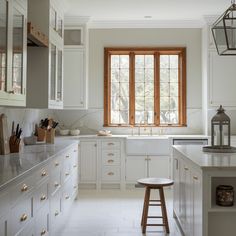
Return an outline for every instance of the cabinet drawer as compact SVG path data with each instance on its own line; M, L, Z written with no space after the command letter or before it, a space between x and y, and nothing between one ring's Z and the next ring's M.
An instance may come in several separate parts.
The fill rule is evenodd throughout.
M68 162L64 162L64 164L62 170L62 177L61 175L62 179L62 183L66 182L71 175L72 174L71 167L72 163Z
M22 198L21 202L16 204L16 206L11 209L11 235L15 235L17 232L21 231L26 224L31 220L31 216L32 208L31 209L32 203L32 199L31 197L27 197L23 199Z
M36 183L38 184L42 181L43 181L49 177L49 168L48 166L44 166L44 167L37 171L36 174Z
M120 165L120 158L108 157L104 157L102 161L103 165L107 165L111 166L115 165L114 166Z
M35 225L36 236L45 236L49 235L49 204L47 201L47 205L46 203L43 208L42 208L38 211L36 216L35 219L36 224Z
M61 175L60 170L58 173L57 171L54 175L50 176L49 185L49 194L52 195L61 187Z
M10 197L9 194L10 193L4 192L0 194L0 219L1 217L1 216L6 215L6 213L9 209L10 205L9 198ZM6 189L5 191L7 191Z
M63 190L62 197L62 211L65 212L68 210L73 202L72 196L73 194L73 185L72 181L68 181L65 185Z
M19 233L19 234L16 235L18 236L35 236L35 233L34 222L33 220L27 224Z
M55 172L60 171L60 168L61 170L63 160L61 156L60 156L56 158L50 163L50 176L52 173L52 176Z
M72 188L73 193L72 194L75 199L75 195L77 195L78 187L78 173L77 173L73 175L72 178L73 190Z
M11 188L10 193L11 191L11 196L12 204L19 200L23 197L24 197L33 190L33 186L34 188L36 178L35 175L32 175L28 177L24 179L25 180L19 183L13 187Z
M114 166L104 166L102 169L102 180L105 181L120 181L120 167Z
M120 158L120 150L102 150L102 157L104 158L108 157L106 158Z
M58 226L56 226L59 221L61 214L61 193L60 191L58 192L52 197L51 196L50 203L50 219L52 227L52 228L56 228Z
M109 140L105 141L102 141L102 149L120 149L120 142L118 141Z
M34 212L38 211L47 201L48 203L48 188L49 180L46 180L48 181L42 183L38 188L36 192L35 190L34 197Z
M1 236L5 236L7 231L6 226L7 226L6 221L6 219L4 215L1 219L0 217L0 234Z

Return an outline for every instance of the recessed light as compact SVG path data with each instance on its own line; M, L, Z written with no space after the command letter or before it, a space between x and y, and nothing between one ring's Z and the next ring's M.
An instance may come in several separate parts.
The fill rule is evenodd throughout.
M146 16L144 16L144 18L149 19L153 17L148 15Z

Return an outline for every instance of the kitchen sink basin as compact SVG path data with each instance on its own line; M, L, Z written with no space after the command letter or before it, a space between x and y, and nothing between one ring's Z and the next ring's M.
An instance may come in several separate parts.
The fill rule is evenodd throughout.
M156 136L128 136L126 140L126 151L127 155L169 155L169 141L168 136L162 135L158 135Z

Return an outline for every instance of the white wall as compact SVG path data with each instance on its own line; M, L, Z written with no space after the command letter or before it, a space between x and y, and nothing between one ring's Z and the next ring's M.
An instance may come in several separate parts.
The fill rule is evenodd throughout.
M136 47L175 46L183 46L187 48L187 121L188 127L184 128L171 128L165 129L165 133L202 133L202 99L201 48L201 29L89 29L89 63L88 96L89 111L54 111L54 115L66 126L71 127L80 127L83 133L92 133L103 128L103 88L104 72L104 47L127 46ZM113 133L130 133L131 129L119 128L111 129ZM157 127L153 132L160 132Z

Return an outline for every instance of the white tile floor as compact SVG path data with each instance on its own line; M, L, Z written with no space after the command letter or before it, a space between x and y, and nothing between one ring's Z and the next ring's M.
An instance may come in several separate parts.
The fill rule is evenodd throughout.
M136 189L134 190L121 191L117 190L104 190L100 191L92 190L80 190L79 193L78 198L73 205L70 214L60 235L61 236L139 236L143 235L141 230L140 223L143 203L144 189ZM168 212L168 216L170 228L170 236L182 236L175 221L173 218L172 201L172 191L168 188L165 193ZM161 236L165 235L163 227L147 227L146 236ZM159 207L151 207L150 213L160 213Z

